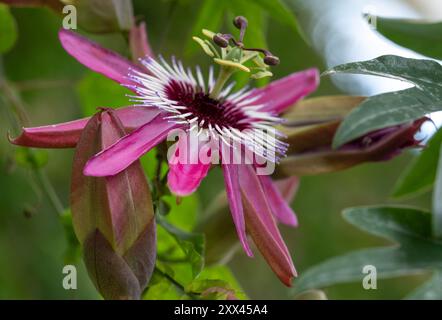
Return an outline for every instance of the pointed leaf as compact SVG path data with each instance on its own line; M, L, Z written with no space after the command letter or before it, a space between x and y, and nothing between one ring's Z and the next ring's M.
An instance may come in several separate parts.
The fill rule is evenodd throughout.
M193 278L195 278L201 271L204 266L204 260L203 255L205 238L202 234L186 232L177 228L168 222L160 215L157 216L159 225L160 225L171 235L172 235L185 254L186 255L186 259L191 265Z
M395 197L401 197L411 195L422 192L427 191L432 188L435 180L439 157L440 152L440 148L442 144L442 130L438 130L429 141L427 145L413 162L407 170L400 178L397 183L393 195Z
M405 299L412 300L442 300L442 272L439 270L434 272L434 274L432 278L407 296Z
M371 60L346 64L335 67L325 74L346 73L372 75L400 80L411 83L414 87L400 91L381 94L368 98L348 115L337 131L333 144L335 148L375 130L410 122L436 111L442 110L442 66L436 61L412 59L388 55Z
M377 236L383 237L394 241L401 245L392 247L368 249L352 252L345 255L330 259L304 272L295 284L295 291L300 292L308 289L319 288L339 283L357 281L361 281L367 275L362 272L364 266L371 265L376 267L378 278L393 277L421 272L430 269L439 269L442 265L442 242L436 240L432 237L431 228L431 216L426 212L416 209L404 207L363 207L344 210L345 219L359 228Z

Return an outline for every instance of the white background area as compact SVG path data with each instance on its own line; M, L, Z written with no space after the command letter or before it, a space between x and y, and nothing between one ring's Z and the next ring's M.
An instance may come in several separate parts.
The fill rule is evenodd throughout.
M413 58L427 58L405 48L399 46L377 33L363 16L363 12L385 17L406 18L435 21L442 21L442 0L314 0L302 1L292 0L291 4L295 10L299 22L304 32L314 49L323 57L328 68L345 63L372 59L382 55L391 54ZM332 80L338 88L349 94L370 96L384 92L400 90L408 87L410 85L400 81L371 76L355 75L333 75ZM431 116L439 127L442 123L442 112ZM427 133L434 130L434 125L427 125L425 129Z

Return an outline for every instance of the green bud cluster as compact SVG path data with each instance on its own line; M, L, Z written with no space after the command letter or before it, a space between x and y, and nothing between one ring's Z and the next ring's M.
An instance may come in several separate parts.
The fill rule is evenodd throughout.
M241 47L230 44L228 40L209 30L203 28L202 33L208 39L202 39L198 37L194 36L192 40L196 41L207 55L212 58L215 63L223 67L234 69L236 71L242 71L250 74L251 79L258 79L274 75L269 70L270 66L264 62L269 56L262 58L259 51L253 51L245 49Z

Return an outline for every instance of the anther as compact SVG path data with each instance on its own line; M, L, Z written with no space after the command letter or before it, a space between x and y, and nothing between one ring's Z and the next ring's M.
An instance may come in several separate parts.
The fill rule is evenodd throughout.
M246 29L248 25L248 22L246 18L242 16L238 16L234 19L233 23L236 28L240 29L240 33L239 40L240 47L242 47L242 45Z
M274 66L279 64L280 62L279 58L275 56L271 55L266 55L263 60L265 64L269 65L270 66Z
M220 34L216 34L213 38L213 41L220 47L225 48L227 47L229 43L229 39L228 39L223 35L219 33Z
M256 48L243 48L244 50L249 51L253 51L262 53L265 56L263 60L266 65L273 66L277 65L281 62L280 61L278 57L273 55L270 51L264 49Z
M247 27L248 23L248 21L245 17L241 16L237 16L233 21L234 26L239 29L241 29Z

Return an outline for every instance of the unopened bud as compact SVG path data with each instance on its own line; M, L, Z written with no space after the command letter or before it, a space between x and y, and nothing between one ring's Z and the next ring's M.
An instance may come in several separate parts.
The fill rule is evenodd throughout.
M240 29L247 26L248 24L248 20L243 16L237 16L233 21L234 26L239 29Z
M271 55L266 55L263 60L265 64L269 65L270 66L274 66L279 64L280 62L279 58L275 56Z
M228 39L227 39L221 34L217 34L213 37L213 41L219 46L223 48L226 48L228 45L229 44Z

